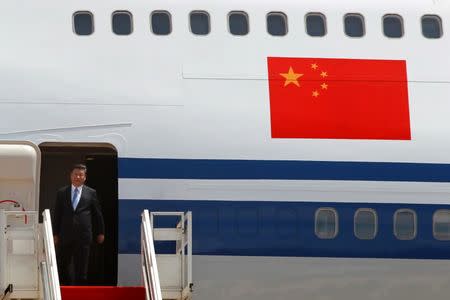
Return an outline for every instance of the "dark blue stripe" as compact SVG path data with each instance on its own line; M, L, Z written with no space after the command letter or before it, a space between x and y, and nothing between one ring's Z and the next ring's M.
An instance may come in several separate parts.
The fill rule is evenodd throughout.
M304 257L351 257L384 258L450 259L450 241L441 241L434 239L432 232L432 216L435 210L450 207L443 205L411 205L395 204L287 202L220 201L219 201L155 200L120 200L119 253L137 254L140 250L140 213L145 209L152 211L193 211L193 253L197 255L281 256ZM339 234L335 239L329 240L318 239L314 232L314 216L318 207L334 207L339 215ZM393 216L395 211L401 208L415 209L418 219L418 234L414 240L405 241L397 240L393 233ZM355 211L361 207L375 209L378 216L378 234L374 240L359 240L354 236L353 220Z
M192 159L152 159L130 158L119 158L119 178L154 178L177 179L261 179L284 180L351 180L374 181L399 181L422 182L450 182L450 164L414 163L368 162L303 161L246 160L214 160Z

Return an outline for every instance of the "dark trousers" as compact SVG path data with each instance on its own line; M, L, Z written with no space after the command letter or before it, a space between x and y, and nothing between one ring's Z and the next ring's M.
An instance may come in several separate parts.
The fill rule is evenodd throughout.
M59 246L58 257L59 273L60 281L61 285L87 285L87 280L89 257L90 245L86 244L71 243Z

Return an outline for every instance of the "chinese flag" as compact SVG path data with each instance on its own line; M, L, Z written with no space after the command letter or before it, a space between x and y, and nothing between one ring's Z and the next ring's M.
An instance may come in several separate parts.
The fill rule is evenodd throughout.
M330 139L368 139L391 140L411 140L407 83L406 62L402 60L331 59L325 58L290 58L268 57L268 66L272 138L307 138Z

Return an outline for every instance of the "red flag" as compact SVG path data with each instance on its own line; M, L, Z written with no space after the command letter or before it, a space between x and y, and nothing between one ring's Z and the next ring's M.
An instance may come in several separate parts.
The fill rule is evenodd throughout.
M350 59L306 58L290 58L268 57L269 84L272 138L308 138L331 139L369 139L392 140L411 140L406 65L405 60L372 60Z

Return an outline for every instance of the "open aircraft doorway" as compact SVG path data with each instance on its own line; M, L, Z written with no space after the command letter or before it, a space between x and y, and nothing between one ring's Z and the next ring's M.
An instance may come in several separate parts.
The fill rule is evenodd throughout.
M118 178L117 151L111 144L101 143L58 143L48 142L39 145L42 155L40 189L40 212L47 208L53 208L56 200L56 193L59 188L70 184L69 176L71 167L77 163L84 163L87 167L87 176L86 185L96 189L104 217L105 227L105 241L103 245L92 244L90 253L88 279L88 285L117 285L118 225Z

